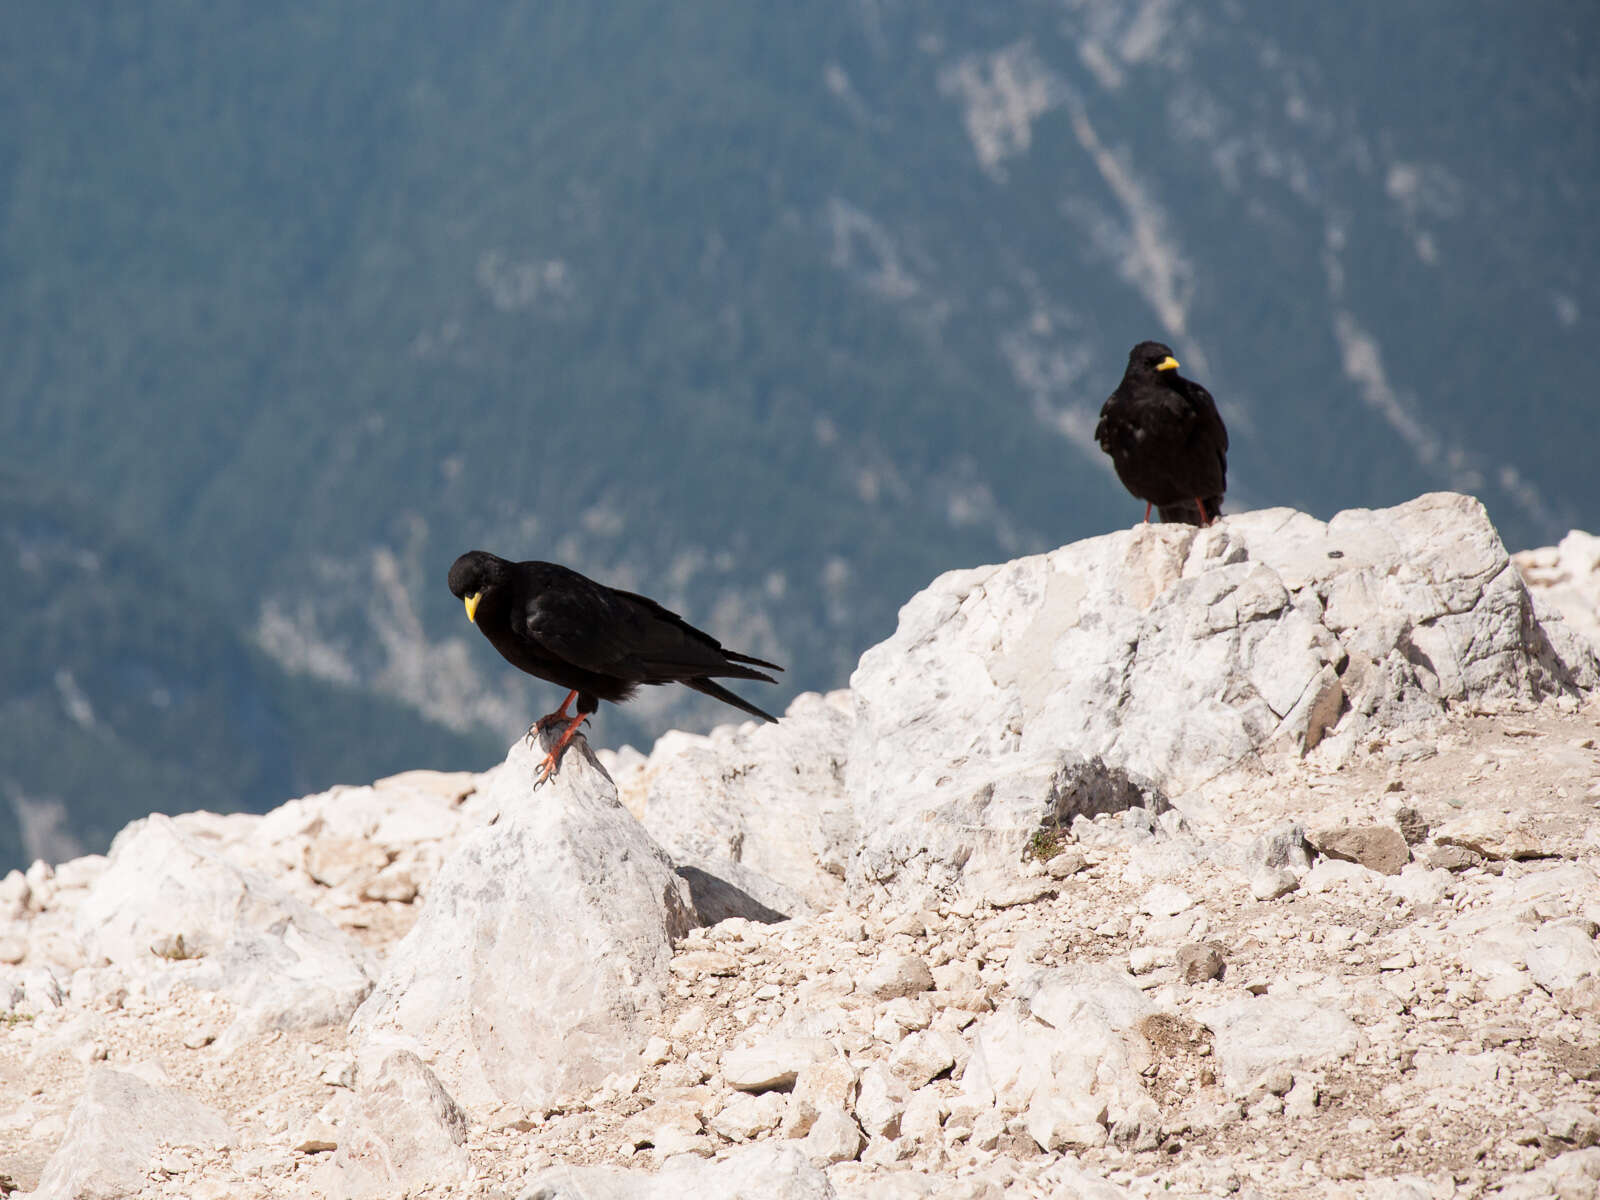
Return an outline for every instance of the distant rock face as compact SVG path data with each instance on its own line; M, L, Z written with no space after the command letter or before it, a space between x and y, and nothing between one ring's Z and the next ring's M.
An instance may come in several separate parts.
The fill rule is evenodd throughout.
M364 1063L380 1059L393 1049L409 1049L430 1065L454 1100L467 1105L504 1101L537 1104L569 1091L598 1086L606 1075L637 1068L646 1014L658 1007L667 982L672 943L696 922L688 889L668 858L618 802L614 786L579 741L549 785L535 792L530 788L539 757L519 741L473 799L478 811L499 815L462 839L440 868L419 921L392 951L383 977L352 1023L352 1035Z
M1285 508L1242 514L1208 528L1151 525L1078 542L1044 555L944 575L904 606L895 636L866 653L851 681L856 711L845 781L862 841L849 869L856 884L925 892L1012 863L1034 829L1073 816L1064 788L1102 808L1161 802L1228 772L1254 772L1262 754L1321 752L1335 762L1377 724L1390 728L1440 716L1456 703L1522 699L1593 684L1600 676L1592 649L1538 621L1526 590L1480 504L1466 496L1434 493L1393 509L1345 511L1326 524Z

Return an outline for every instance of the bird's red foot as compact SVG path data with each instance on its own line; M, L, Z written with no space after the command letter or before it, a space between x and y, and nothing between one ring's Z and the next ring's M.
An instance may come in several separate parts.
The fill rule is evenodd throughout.
M534 728L540 730L560 719L565 719L569 722L556 744L543 759L533 784L535 790L549 780L557 770L569 744L578 731L580 726L588 719L588 714L579 712L567 719L565 712L566 704L564 703L560 712L541 719Z
M1209 526L1214 518L1208 516L1203 501L1197 496L1195 500L1201 519L1200 523L1201 527Z

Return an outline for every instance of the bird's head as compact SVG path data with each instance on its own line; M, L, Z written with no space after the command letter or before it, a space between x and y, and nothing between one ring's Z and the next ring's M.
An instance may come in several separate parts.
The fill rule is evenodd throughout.
M1170 348L1160 342L1146 341L1135 346L1129 356L1129 371L1158 373L1174 371L1179 367L1179 363Z
M452 594L463 601L469 621L475 622L476 612L485 594L506 579L509 564L503 559L488 552L475 550L462 555L453 563L448 576L448 587Z

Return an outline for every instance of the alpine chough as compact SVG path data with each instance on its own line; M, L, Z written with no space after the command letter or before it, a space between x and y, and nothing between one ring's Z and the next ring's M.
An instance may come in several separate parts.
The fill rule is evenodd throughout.
M1226 487L1227 434L1213 398L1202 385L1177 375L1178 363L1168 346L1149 340L1133 347L1122 381L1103 406L1094 437L1111 458L1118 478L1135 497L1146 501L1145 521L1153 504L1163 521L1206 525L1219 516Z
M530 726L529 737L555 723L567 723L560 738L545 758L535 787L549 778L581 724L602 700L619 703L629 700L640 685L678 682L770 723L777 719L712 681L714 676L778 682L755 667L783 670L775 664L724 649L719 642L649 598L603 585L561 565L540 561L512 562L482 550L462 554L449 569L448 589L465 604L467 616L507 661L525 672L570 690L560 707ZM575 716L566 710L577 699Z

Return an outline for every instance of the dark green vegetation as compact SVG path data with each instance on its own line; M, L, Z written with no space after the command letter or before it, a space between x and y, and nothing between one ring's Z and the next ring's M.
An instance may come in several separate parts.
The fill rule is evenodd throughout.
M153 811L264 809L295 795L417 766L473 766L497 752L499 739L451 734L394 701L289 673L244 642L237 628L154 555L106 527L105 517L80 505L58 488L0 471L0 593L6 597L6 636L0 643L0 674L6 684L0 707L5 746L0 787L0 866L25 865L23 823L33 822L28 849L68 857L74 844L102 847L130 817Z
M24 1L8 6L0 76L0 464L61 481L140 546L171 590L107 575L118 625L45 644L6 605L3 769L68 801L95 837L144 809L279 799L334 771L369 780L398 743L432 766L457 765L460 743L436 726L331 716L278 690L277 721L238 720L238 754L214 753L150 713L110 751L33 683L66 666L98 716L117 709L79 674L86 641L104 663L140 656L121 631L148 630L192 687L230 715L251 712L243 647L269 625L271 652L504 742L560 697L515 688L438 581L455 554L476 545L570 564L604 582L646 592L727 642L790 665L789 688L835 686L931 575L1132 523L1128 501L1088 436L1132 342L1158 336L1222 401L1231 436L1229 510L1287 502L1321 514L1450 485L1478 491L1513 544L1545 543L1598 511L1587 354L1597 332L1595 16L1591 3L1423 3L1389 8L1274 3L905 5L315 3L91 6ZM714 705L672 711L641 700L590 729L606 745L720 717ZM172 611L210 614L216 625L173 625ZM93 784L114 768L139 788Z

